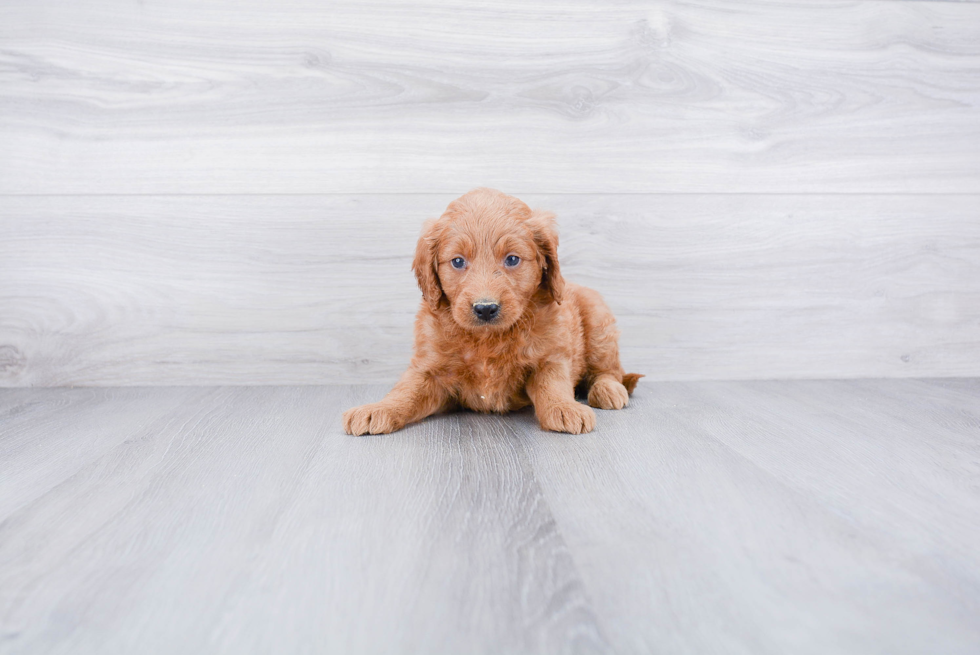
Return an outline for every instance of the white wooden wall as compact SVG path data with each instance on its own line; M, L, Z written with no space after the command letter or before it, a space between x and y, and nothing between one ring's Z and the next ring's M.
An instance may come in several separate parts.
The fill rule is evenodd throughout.
M408 267L420 223L472 186L492 186L559 213L563 269L570 278L601 289L621 320L624 365L655 379L980 375L980 3L914 0L619 2L567 0L563 3L238 0L148 2L7 0L0 5L0 386L69 385L318 383L393 380L410 356L412 314L420 297Z

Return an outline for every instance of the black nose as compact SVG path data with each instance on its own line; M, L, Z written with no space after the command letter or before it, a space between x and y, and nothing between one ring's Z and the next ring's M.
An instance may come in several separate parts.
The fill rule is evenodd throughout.
M491 321L496 318L499 312L499 305L494 303L478 303L473 305L473 310L478 319L485 322Z

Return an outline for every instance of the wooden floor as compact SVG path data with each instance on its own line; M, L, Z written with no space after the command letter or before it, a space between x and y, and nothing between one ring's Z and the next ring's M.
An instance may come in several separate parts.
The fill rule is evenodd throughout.
M529 412L500 417L464 413L436 417L391 436L352 438L340 431L341 410L378 397L383 387L199 387L0 390L0 653L496 653L583 652L650 653L980 653L980 380L845 381L644 383L624 412L599 412L597 431L577 437L540 432Z

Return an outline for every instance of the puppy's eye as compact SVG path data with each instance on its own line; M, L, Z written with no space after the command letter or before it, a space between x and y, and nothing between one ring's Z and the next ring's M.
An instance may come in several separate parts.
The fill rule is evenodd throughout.
M454 268L459 269L463 269L466 263L462 257L456 257L451 260L451 264Z
M505 266L510 267L514 267L518 265L521 260L519 256L515 255L509 255L504 259Z

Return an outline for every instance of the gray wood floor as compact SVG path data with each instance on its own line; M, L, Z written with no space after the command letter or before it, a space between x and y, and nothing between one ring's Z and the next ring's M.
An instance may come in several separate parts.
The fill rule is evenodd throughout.
M622 653L977 653L980 639L980 380L942 380L643 383L624 412L600 412L595 433L575 437L540 432L528 412L500 417L465 413L441 416L386 437L352 438L340 432L341 410L380 396L382 387L219 387L0 389L0 653L272 652L419 653L611 652Z

